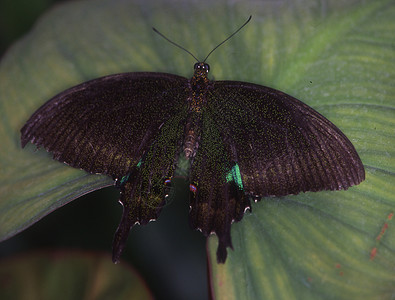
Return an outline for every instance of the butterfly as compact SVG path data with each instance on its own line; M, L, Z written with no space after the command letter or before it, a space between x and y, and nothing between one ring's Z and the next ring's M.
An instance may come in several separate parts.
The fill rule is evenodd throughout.
M275 89L255 84L236 81L213 81L208 78L209 66L205 61L212 52L236 33L250 21L251 17L239 29L211 51L204 61L200 61L187 50L169 40L172 43L191 54L197 62L191 79L172 74L153 72L139 72L115 74L91 80L68 89L55 96L39 108L21 129L21 144L23 148L29 142L52 152L54 159L90 173L101 173L112 177L120 191L120 202L123 206L123 214L113 242L113 261L118 263L131 229L135 224L143 225L158 218L166 200L179 157L183 156L190 164L188 179L190 183L189 202L190 206L189 219L191 228L200 230L206 237L214 233L218 236L217 263L225 263L227 255L227 248L232 248L231 235L231 224L241 220L245 212L251 209L251 201L270 196L283 196L307 191L344 190L363 181L365 177L364 167L352 143L337 127L315 110L293 97Z

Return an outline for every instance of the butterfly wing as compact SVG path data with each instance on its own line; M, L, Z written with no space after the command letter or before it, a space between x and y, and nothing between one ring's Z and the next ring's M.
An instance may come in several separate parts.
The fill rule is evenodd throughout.
M196 192L191 192L190 201L190 213L189 218L191 227L200 230L206 237L212 233L214 233L218 236L219 244L217 252L217 262L224 263L227 255L226 248L232 247L230 231L230 224L234 221L240 221L246 209L250 207L250 201L243 191L241 187L232 175L232 171L236 164L231 159L221 138L220 131L215 121L211 112L204 109L201 124L202 131L197 152L191 167L190 180L196 187Z
M309 191L332 190L346 189L361 182L365 176L363 165L353 145L339 129L319 113L295 98L274 89L248 83L229 81L214 82L214 86L210 91L204 113L207 120L203 128L201 143L191 170L191 178L198 187L192 198L190 215L192 227L200 229L206 236L211 233L217 233L219 244L217 252L217 262L224 262L226 258L226 247L231 247L230 228L232 222L241 220L244 212L250 205L247 195L257 198L265 196L281 196Z
M347 137L332 123L313 109L300 101L282 92L266 87L248 83L227 81L216 82L211 97L217 101L210 101L210 107L228 152L232 159L238 163L245 192L253 196L281 196L309 191L334 190L346 189L363 181L365 177L364 167L354 147Z
M47 102L33 114L21 130L21 140L23 148L29 141L39 147L43 147L48 151L53 153L54 159L64 162L73 167L80 168L92 173L102 173L118 178L124 176L130 172L131 168L137 164L154 140L164 122L179 111L184 109L186 96L183 88L187 83L187 79L175 75L159 73L122 73L103 77L86 82L69 89L57 95Z
M149 221L157 218L163 205L165 189L164 180L172 175L182 143L184 122L187 115L186 94L187 79L175 75L159 73L124 73L95 79L69 89L52 98L34 113L21 130L21 139L23 147L30 141L39 147L44 147L47 151L52 152L55 159L91 173L103 173L113 177L121 191L120 201L123 205L123 217L114 238L113 251L113 260L117 262L124 247L130 229L135 223L145 224Z

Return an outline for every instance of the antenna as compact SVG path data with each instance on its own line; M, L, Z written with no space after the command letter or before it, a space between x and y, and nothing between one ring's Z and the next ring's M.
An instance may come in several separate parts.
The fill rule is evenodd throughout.
M183 50L189 54L197 61L199 61L192 53L185 48L179 45L168 38L161 33L155 28L153 27L152 29L158 34L166 40L177 47Z
M250 15L246 22L241 26L233 33L227 38L211 50L209 53L203 61L204 63L207 59L216 49L227 41L240 31L244 26L248 24L252 17L251 15Z
M209 53L203 61L203 64L208 58L216 49L227 41L240 31L243 27L247 25L251 19L253 17L251 16L250 15L246 22L242 25L234 32L227 38L220 43L209 52ZM160 32L155 28L153 27L152 29L163 38L175 46L181 49L192 56L197 62L201 62L195 57L197 56L194 55L189 51L185 48L174 42L168 38Z

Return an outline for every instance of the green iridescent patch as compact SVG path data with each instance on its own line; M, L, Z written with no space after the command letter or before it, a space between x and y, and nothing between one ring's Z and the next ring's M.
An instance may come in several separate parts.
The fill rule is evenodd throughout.
M230 171L226 176L227 183L232 181L236 183L239 188L239 189L243 190L243 185L240 170L238 164L235 164Z

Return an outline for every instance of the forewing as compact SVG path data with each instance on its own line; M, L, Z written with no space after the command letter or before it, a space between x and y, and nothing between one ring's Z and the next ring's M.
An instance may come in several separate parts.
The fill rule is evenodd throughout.
M120 178L131 172L133 166L135 166L154 141L164 123L173 115L177 115L185 107L187 79L175 75L159 73L123 73L100 78L89 81L69 89L52 98L34 113L21 130L21 140L23 148L29 141L38 146L42 146L48 151L53 153L54 159L64 162L74 167L80 168L92 173L104 173L116 178Z
M333 190L346 189L361 182L365 177L364 167L353 145L343 133L333 124L320 114L300 101L282 92L266 87L248 83L229 81L218 81L210 93L208 108L214 116L216 127L220 129L222 139L232 160L238 163L240 170L244 189L246 193L255 196L280 196L308 191Z

